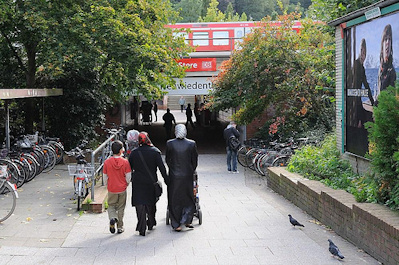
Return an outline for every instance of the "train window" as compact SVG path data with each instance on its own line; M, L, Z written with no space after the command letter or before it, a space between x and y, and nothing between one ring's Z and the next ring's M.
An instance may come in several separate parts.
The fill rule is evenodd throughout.
M207 32L193 32L193 45L196 46L196 45L201 46L209 46L209 33Z
M213 45L217 46L220 45L229 45L229 32L227 31L214 31L213 34Z

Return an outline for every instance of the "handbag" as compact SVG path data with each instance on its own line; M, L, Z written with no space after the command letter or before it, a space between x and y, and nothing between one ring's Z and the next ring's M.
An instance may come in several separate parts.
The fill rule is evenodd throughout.
M154 182L153 182L155 193L155 195L157 198L161 196L163 191L162 187L162 183L159 181L155 181L155 180L148 167L147 164L144 159L142 154L139 150L138 152L140 157L147 171L151 178Z

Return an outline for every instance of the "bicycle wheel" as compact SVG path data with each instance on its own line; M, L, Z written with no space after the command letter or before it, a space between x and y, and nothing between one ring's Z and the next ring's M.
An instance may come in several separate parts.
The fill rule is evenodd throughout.
M274 160L278 154L278 152L276 151L270 151L262 158L261 165L261 169L265 176L266 175L268 174L267 169L267 168L271 166Z
M30 167L30 169L29 174L25 180L25 182L28 182L34 179L37 174L38 176L38 172L39 164L35 158L35 157L27 153L22 153L21 156L29 163Z
M10 217L14 211L16 206L16 195L12 187L3 179L4 180L0 180L0 223L4 221Z
M20 188L25 182L26 177L27 175L27 171L25 169L23 162L17 159L12 159L11 161L16 165L19 171L19 174L17 184L16 182L17 188Z
M44 173L46 173L50 171L55 167L56 163L56 154L55 150L51 147L46 145L41 146L41 147L44 154L44 161L45 166L43 170Z
M258 174L259 174L263 176L265 175L264 171L263 170L263 164L262 166L263 157L267 154L261 154L257 159L256 161L255 168Z
M259 153L255 156L254 161L254 169L258 174L263 175L264 175L262 171L260 170L259 163L264 155L264 153Z
M64 148L62 144L58 142L52 141L50 141L49 144L55 151L56 153L56 164L58 164L62 162L63 160L64 152Z
M255 158L259 151L259 149L255 148L251 149L246 153L246 161L247 167L253 170L255 170L254 166L255 160Z
M35 148L31 153L30 151L30 155L32 155L38 163L37 171L37 175L41 173L43 171L44 167L44 154L39 148Z
M237 156L239 164L243 166L244 167L248 167L247 163L246 162L246 154L249 150L250 148L245 146L241 146L243 147L240 147L237 153Z
M283 167L287 166L288 162L290 157L288 156L280 156L278 157L273 161L272 166L275 167Z
M14 164L11 160L5 159L0 159L0 165L4 165L7 166L7 180L9 181L13 184L18 184L20 176L20 173L18 168L16 164Z

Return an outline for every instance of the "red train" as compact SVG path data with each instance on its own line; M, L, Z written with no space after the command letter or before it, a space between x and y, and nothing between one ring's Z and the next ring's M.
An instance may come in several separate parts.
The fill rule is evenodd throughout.
M177 29L190 29L190 31L186 33L179 33L180 35L184 35L187 42L189 45L196 47L196 52L226 51L230 51L234 49L235 43L247 34L251 32L254 27L259 27L259 22L249 21L251 22L231 22L187 23L179 23L166 25L166 27ZM293 26L293 30L298 32L301 27L301 22L296 21Z

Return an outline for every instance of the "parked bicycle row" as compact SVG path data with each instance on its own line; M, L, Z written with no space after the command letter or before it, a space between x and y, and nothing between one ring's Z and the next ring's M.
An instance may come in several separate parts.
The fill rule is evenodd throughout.
M295 150L306 144L315 144L316 142L311 140L308 138L300 138L295 140L291 138L289 141L282 143L275 141L271 142L267 142L260 139L252 139L245 141L243 145L239 148L237 154L238 162L244 167L250 168L255 171L259 174L263 176L267 174L267 167L277 167L286 166Z
M7 166L7 177L10 182L17 185L19 189L23 184L32 180L38 175L43 172L46 173L52 170L54 166L62 161L64 152L64 147L58 138L51 138L42 136L37 133L32 135L22 135L17 138L11 146L10 150L4 148L0 150L0 165L4 165Z

